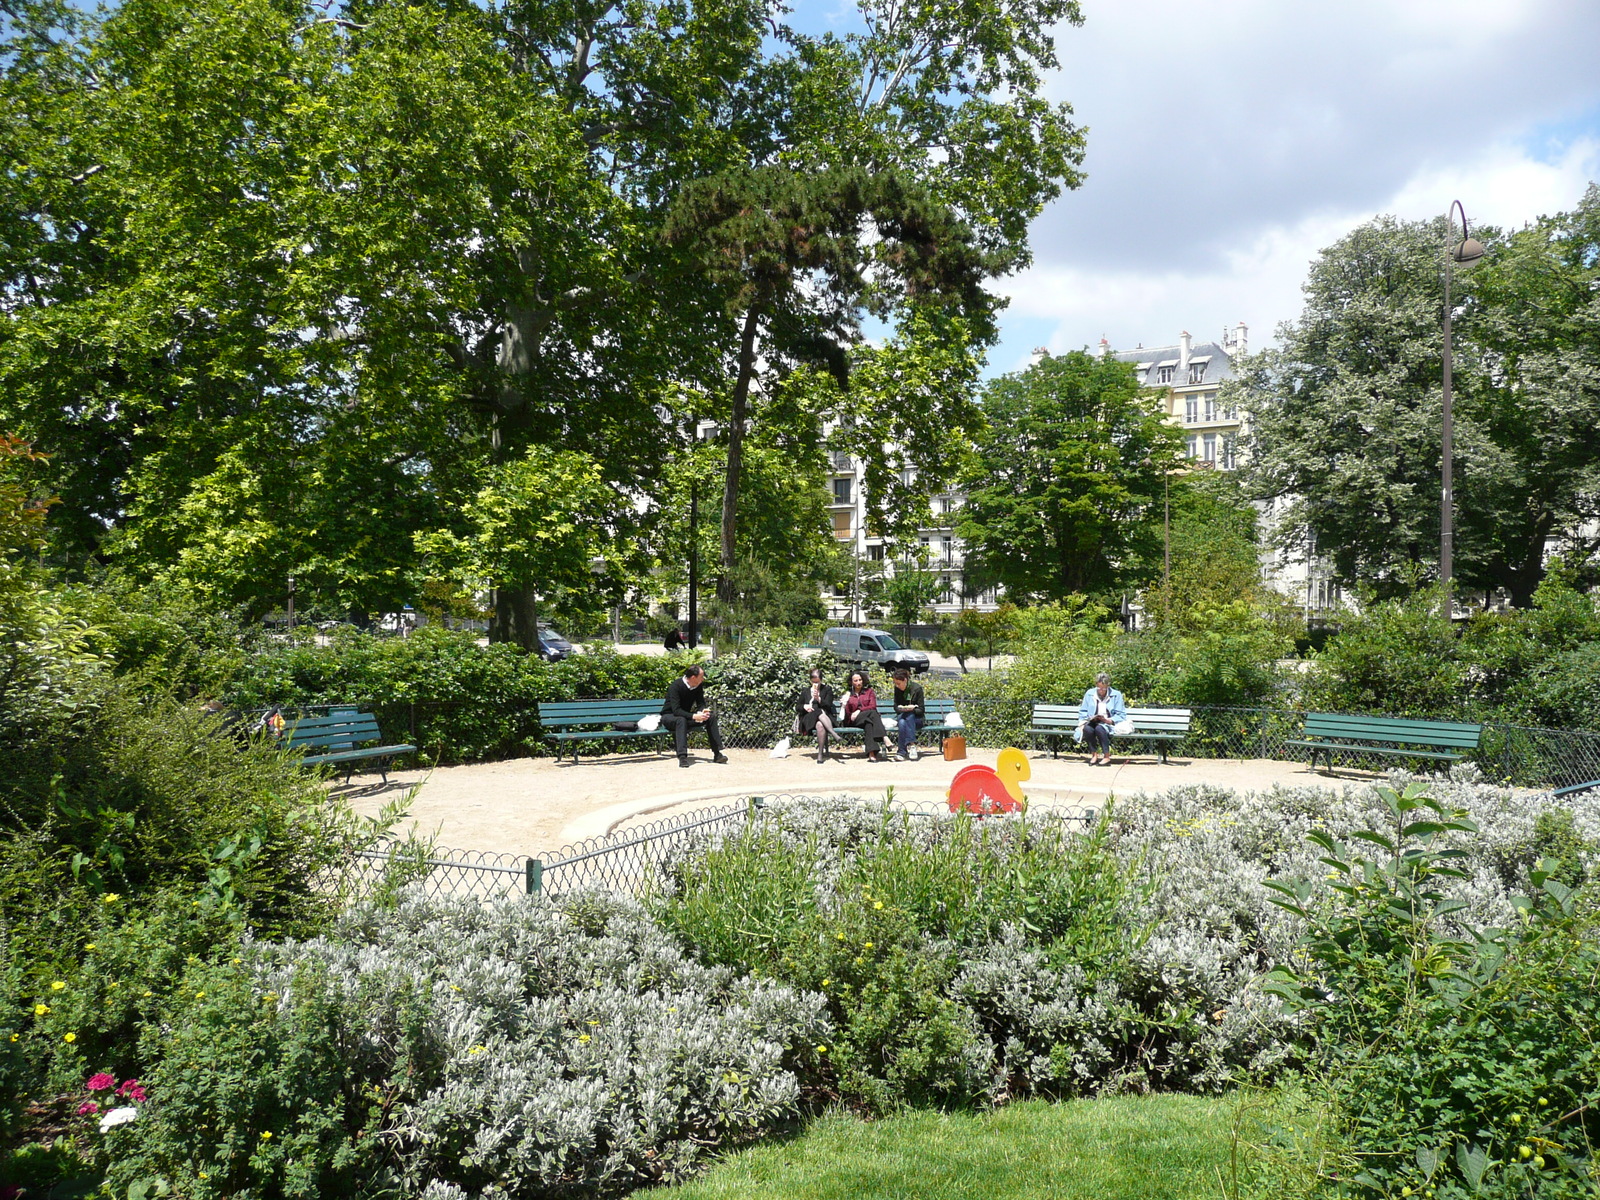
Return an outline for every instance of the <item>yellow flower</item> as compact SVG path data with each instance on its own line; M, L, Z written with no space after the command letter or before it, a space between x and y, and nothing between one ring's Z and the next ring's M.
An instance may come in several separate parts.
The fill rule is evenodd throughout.
M260 1136L262 1140L270 1140L273 1136L270 1131L263 1131Z
M592 1040L590 1034L580 1034L577 1040L581 1043L588 1043Z
M86 952L94 952L97 948L96 943L90 942L85 944L84 948Z
M863 945L864 949L869 950L873 949L875 945L871 942L864 942Z
M880 910L885 906L881 900L879 901L875 901L873 906L875 910Z
M831 984L831 979L825 977L821 982L821 986L825 988Z
M471 1055L475 1055L486 1051L486 1047L480 1044L470 1047L468 1053Z
M587 1022L590 1027L598 1027L601 1023L597 1020L590 1020Z
M35 1017L41 1017L46 1015L52 1010L46 1005L41 1003L35 1005L33 1010Z
M667 1012L673 1014L678 1012L677 1006L667 1008Z
M60 991L66 988L65 982L57 980L51 983L51 991Z
M836 936L836 940L842 941L846 940L845 934L842 932L837 932L835 936Z
M824 1044L819 1044L816 1048L818 1053L825 1054L828 1052L828 1047Z
M102 902L106 904L110 904L114 903L120 899L120 895L117 893L107 893L102 898Z
M20 1039L20 1034L16 1033L12 1033L9 1038L10 1042L15 1043Z
M204 1180L209 1178L208 1173L202 1171L198 1173L198 1178Z
M153 996L153 992L147 990L142 993L142 998L149 998Z
M74 1032L69 1032L64 1035L63 1041L69 1044L74 1043L76 1039L76 1036Z
M205 995L205 991L197 991L194 997L196 1000L200 1000L204 999Z

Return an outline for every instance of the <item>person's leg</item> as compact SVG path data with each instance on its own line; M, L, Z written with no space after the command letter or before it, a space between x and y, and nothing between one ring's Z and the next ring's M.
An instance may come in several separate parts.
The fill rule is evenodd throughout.
M663 715L662 720L663 724L672 730L677 756L681 762L687 762L687 738L689 718L673 715Z
M864 728L864 738L868 751L868 757L874 759L880 756L883 742L886 738L886 731L881 718L875 709L868 713Z
M818 716L815 731L817 736L819 761L826 757L828 744L833 732L833 725L828 715L824 713Z
M1093 749L1091 754L1108 760L1110 744L1110 726L1105 724L1098 723L1087 726L1089 738Z
M909 748L915 737L917 729L916 724L916 717L914 713L897 714L897 752L901 758L909 758Z
M713 755L713 762L723 762L727 761L723 753L723 743L719 733L717 715L713 714L703 723Z

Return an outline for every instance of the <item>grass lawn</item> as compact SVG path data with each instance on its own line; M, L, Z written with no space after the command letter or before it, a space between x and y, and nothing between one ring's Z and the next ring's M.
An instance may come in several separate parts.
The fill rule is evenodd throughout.
M1230 1177L1230 1132L1240 1107L1239 1099L1160 1095L1051 1103L1023 1102L983 1116L918 1111L871 1123L836 1113L817 1120L794 1140L762 1144L731 1156L702 1177L678 1188L655 1188L634 1195L661 1200L717 1200L754 1195L782 1200L1169 1200L1215 1200L1233 1193L1222 1181ZM1241 1146L1241 1162L1252 1155Z

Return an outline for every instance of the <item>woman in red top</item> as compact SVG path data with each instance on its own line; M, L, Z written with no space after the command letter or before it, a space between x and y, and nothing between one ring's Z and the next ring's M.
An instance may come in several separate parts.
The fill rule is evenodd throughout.
M843 720L845 724L863 729L868 761L880 762L879 751L881 742L886 736L885 728L877 710L877 699L866 673L854 670L849 677L849 694L844 701Z

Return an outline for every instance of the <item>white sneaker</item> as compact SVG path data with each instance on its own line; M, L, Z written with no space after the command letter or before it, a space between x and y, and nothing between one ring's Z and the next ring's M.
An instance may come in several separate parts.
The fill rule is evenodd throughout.
M908 748L908 756L909 760L914 761L918 760L919 754L917 747L912 746Z

